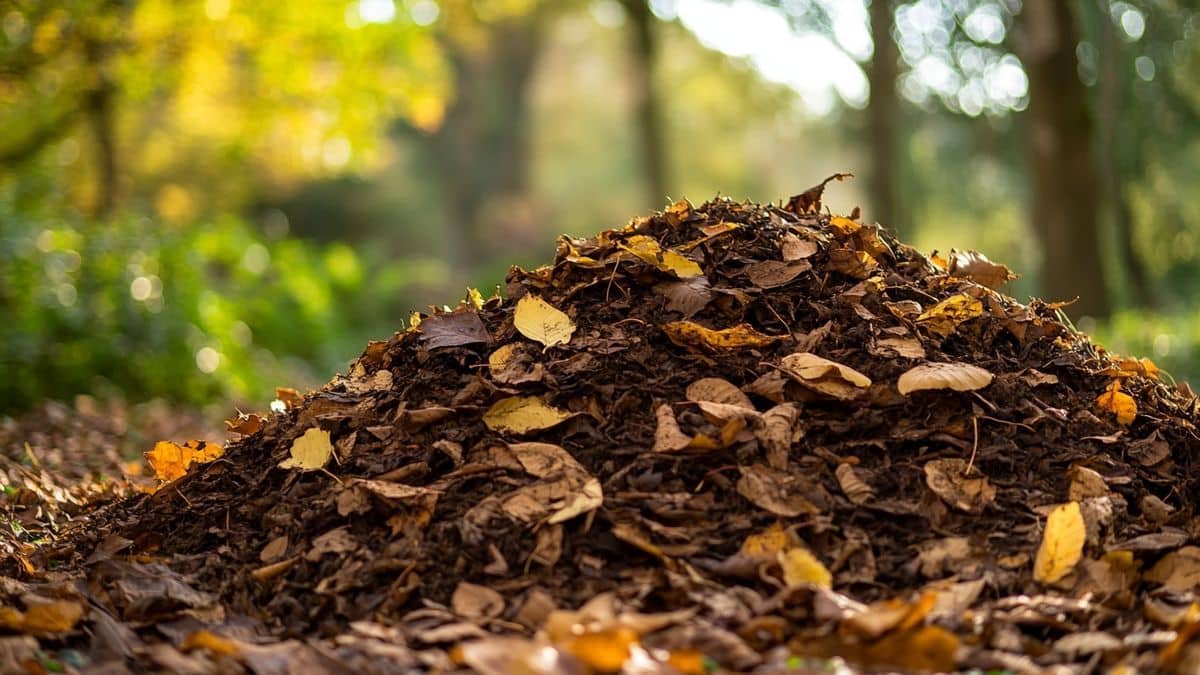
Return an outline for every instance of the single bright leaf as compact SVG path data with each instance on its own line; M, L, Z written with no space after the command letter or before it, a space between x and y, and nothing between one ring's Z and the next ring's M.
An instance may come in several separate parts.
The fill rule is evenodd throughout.
M279 464L279 468L294 468L302 470L315 470L323 468L332 455L332 446L329 432L316 427L305 430L305 433L294 441L291 447L290 456Z
M84 607L78 602L70 600L59 600L51 602L31 605L24 613L22 623L18 630L31 633L63 633L71 630L83 616L85 612Z
M921 314L917 318L917 322L932 332L945 337L955 332L958 326L967 320L981 316L983 312L982 302L978 299L966 294L956 294L943 300Z
M628 238L621 247L645 262L665 272L669 272L682 279L703 275L703 269L695 262L687 258L678 252L671 249L663 249L657 240L645 235L635 235Z
M1086 537L1086 527L1078 502L1072 501L1056 507L1048 516L1042 541L1037 553L1034 565L1034 579L1047 584L1057 582L1070 573L1081 558Z
M571 417L571 413L552 406L536 396L516 396L503 399L493 404L483 416L483 421L488 428L494 431L505 431L521 434L548 429Z
M1107 390L1098 396L1096 402L1097 406L1100 410L1114 414L1119 424L1128 426L1137 416L1137 405L1132 397L1120 391L1120 380L1114 379Z
M170 482L185 475L190 465L210 462L222 456L225 452L221 446L203 441L191 440L181 446L169 441L159 441L151 451L144 453L155 473L157 479Z
M932 362L916 366L901 375L897 384L900 393L906 395L914 391L927 390L950 389L956 391L971 391L981 389L989 385L993 379L992 373L980 367L962 363L940 362Z
M741 324L727 329L713 330L689 321L676 321L664 324L662 328L670 340L678 345L686 347L698 347L711 350L726 349L767 347L775 342L780 338L760 333L748 324Z
M514 315L514 326L523 336L541 343L547 347L568 343L576 329L575 325L567 315L540 298L532 295L525 295L517 303Z
M777 522L760 533L749 535L744 541L738 553L749 558L766 561L776 559L778 555L798 544L795 535L785 529Z
M832 575L822 562L809 551L802 547L794 547L778 554L778 560L782 570L785 585L790 589L809 584L824 588L832 588Z

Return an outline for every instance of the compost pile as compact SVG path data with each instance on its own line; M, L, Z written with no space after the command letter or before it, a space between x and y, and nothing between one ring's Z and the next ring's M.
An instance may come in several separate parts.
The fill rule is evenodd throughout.
M696 207L685 201L589 239L561 238L552 266L509 272L504 298L470 293L459 306L414 317L412 328L368 347L347 374L304 396L284 392L273 413L230 421L242 437L225 447L159 445L151 456L159 475L174 478L153 492L103 506L7 563L4 653L10 662L181 672L383 672L582 673L825 672L829 669L1092 671L1114 667L1187 671L1198 663L1200 555L1195 397L1144 361L1106 354L1064 322L1058 306L1037 301L1025 306L998 291L1012 273L975 252L926 257L877 227L822 210L822 184L778 206L715 200Z

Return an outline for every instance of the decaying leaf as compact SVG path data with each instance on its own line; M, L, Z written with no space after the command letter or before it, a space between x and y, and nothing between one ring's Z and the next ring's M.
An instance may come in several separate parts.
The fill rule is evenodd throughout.
M853 467L847 463L840 463L837 468L835 473L843 492L851 502L857 505L861 505L872 499L875 491L857 475Z
M564 522L576 516L599 508L603 502L602 485L573 456L560 446L547 443L529 442L509 444L508 448L529 474L550 481L539 485L548 489L532 486L518 490L523 498L533 498L545 510L537 518L546 517L546 522L551 524ZM509 504L510 497L504 501ZM531 521L536 518L524 518Z
M280 468L294 468L306 471L321 469L328 463L333 451L330 439L330 433L317 427L306 429L303 435L296 439L291 446L289 457L278 464Z
M791 447L794 439L803 436L803 429L797 432L796 428L799 411L794 403L783 403L773 407L762 415L762 424L755 430L755 434L766 453L768 465L775 469L783 470L788 466Z
M517 303L513 318L514 326L523 336L541 343L546 347L568 343L576 329L575 325L567 315L539 297L530 294L522 297Z
M1037 552L1033 572L1035 580L1048 584L1056 583L1068 575L1075 567L1082 556L1086 535L1086 528L1079 503L1072 501L1056 507L1048 516L1041 544Z
M503 399L494 403L483 416L483 421L490 430L520 434L525 434L550 428L571 417L571 413L549 405L538 396L516 396Z
M225 421L227 430L236 433L243 435L251 435L261 430L264 424L263 418L256 414L239 413L236 418Z
M719 441L703 434L689 435L683 432L680 428L670 404L662 404L656 408L655 414L657 422L653 452L667 453L684 451L705 452L718 449L722 446Z
M842 400L850 400L861 395L863 391L871 385L871 379L850 367L807 352L800 352L783 357L781 361L781 371L808 389Z
M84 614L84 606L73 600L46 601L31 603L23 612L11 607L0 607L0 626L22 633L35 634L47 634L64 633L72 630Z
M805 486L802 477L780 471L761 465L740 466L741 477L736 485L738 493L757 506L775 515L783 517L794 517L805 514L818 514L821 510L802 495L800 490Z
M710 329L690 321L676 321L667 323L661 327L670 340L676 344L685 347L713 350L744 348L757 348L769 346L781 338L762 334L746 323L729 328L717 330Z
M455 613L466 619L490 619L499 616L505 609L505 600L498 592L491 588L463 581L457 585L451 599L451 606Z
M647 263L654 266L662 271L671 273L680 279L701 276L704 272L697 263L678 252L670 249L663 249L657 240L651 237L643 235L632 235L620 247Z
M441 313L428 317L421 322L419 329L422 341L428 349L435 349L481 343L485 344L491 341L491 337L476 311L469 309L464 309L448 313Z
M872 354L884 356L897 356L902 358L921 359L926 358L926 352L919 339L911 336L904 337L893 337L881 338L875 341L874 345L870 350Z
M488 358L488 367L491 377L498 383L508 385L515 385L542 380L545 373L544 366L524 350L522 343L514 342L505 345L495 350Z
M819 249L817 242L807 239L802 239L794 234L789 233L780 238L780 250L781 256L784 261L791 262L808 258L815 254Z
M154 471L156 478L163 481L172 481L184 476L191 465L210 462L223 456L224 450L221 446L200 440L189 440L181 446L169 441L161 441L155 444L154 448L144 454Z
M979 512L996 498L996 490L984 475L978 474L977 469L972 469L978 477L971 477L967 474L968 462L958 458L947 458L928 461L924 466L926 485L947 504L966 512Z
M708 279L702 275L682 280L659 283L654 286L654 291L667 300L666 310L680 313L684 318L689 318L705 308L713 298L713 293Z
M966 294L956 294L945 299L920 314L916 320L918 324L923 326L931 332L941 336L946 337L954 333L960 324L983 314L983 303L978 299Z
M784 286L800 275L811 270L811 265L806 261L786 262L769 260L750 265L746 269L747 276L755 286L766 289Z
M1115 415L1117 422L1124 426L1131 424L1137 416L1138 408L1134 399L1120 390L1120 379L1114 379L1106 390L1097 397L1096 404L1100 410Z
M898 390L903 396L915 391L949 389L956 391L971 391L981 389L991 384L994 375L982 368L968 364L952 362L930 362L913 367L901 375L897 383Z
M1148 581L1160 584L1172 590L1182 593L1195 592L1200 586L1200 547L1194 546L1184 546L1177 550L1169 553L1159 560L1143 577Z
M686 394L689 401L703 401L731 405L751 410L755 410L747 395L725 379L709 377L697 380L687 387Z
M983 254L974 250L960 252L952 249L949 257L948 274L954 277L966 278L988 288L997 289L1018 277L1011 270L1002 264L996 263L990 260Z
M853 173L836 173L823 180L820 184L806 190L802 193L791 197L784 208L789 211L798 215L816 214L820 211L822 195L826 185L833 180L841 181L846 178L853 177Z

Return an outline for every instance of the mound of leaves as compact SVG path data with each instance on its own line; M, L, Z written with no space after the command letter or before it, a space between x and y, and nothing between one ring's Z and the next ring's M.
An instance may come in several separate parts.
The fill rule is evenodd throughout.
M997 291L1013 274L975 252L926 257L876 226L822 212L821 185L778 206L715 200L698 207L685 202L588 239L561 238L553 265L510 272L503 298L470 293L459 307L413 316L409 330L368 346L349 372L306 396L284 391L274 413L230 421L243 436L226 447L159 444L149 458L166 482L155 491L99 509L9 566L0 650L10 662L185 672L378 672L585 673L822 672L828 669L1091 671L1104 668L1187 670L1200 660L1200 632L1196 399L1186 387L1166 384L1151 362L1109 356L1071 328L1053 303L1022 304Z

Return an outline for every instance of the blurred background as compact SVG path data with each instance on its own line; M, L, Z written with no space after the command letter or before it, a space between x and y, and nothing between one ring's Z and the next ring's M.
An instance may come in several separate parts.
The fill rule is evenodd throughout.
M825 202L837 213L861 204L865 220L881 222L921 249L977 248L1023 274L1010 293L1081 300L1069 310L1078 325L1114 351L1149 356L1180 379L1200 376L1200 198L1200 8L1191 0L321 0L303 3L230 0L0 0L0 416L81 393L109 399L266 407L275 385L318 385L359 353L366 341L403 329L409 311L457 301L470 285L489 293L510 265L548 261L556 234L588 235L685 196L697 204L717 194L768 202L795 194L836 171L854 171L858 179L831 187Z

